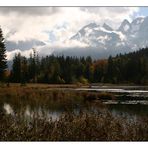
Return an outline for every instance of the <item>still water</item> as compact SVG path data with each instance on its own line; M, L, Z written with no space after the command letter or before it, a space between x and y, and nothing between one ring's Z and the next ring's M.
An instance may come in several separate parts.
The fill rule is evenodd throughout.
M102 100L102 101L107 107L110 112L116 117L118 116L127 118L130 121L136 121L137 119L137 117L143 117L147 118L148 112L148 87L142 86L114 86L110 88L110 86L92 86L89 88L79 88L75 90L79 91L83 91L98 92L106 92L114 94L116 96L117 100Z

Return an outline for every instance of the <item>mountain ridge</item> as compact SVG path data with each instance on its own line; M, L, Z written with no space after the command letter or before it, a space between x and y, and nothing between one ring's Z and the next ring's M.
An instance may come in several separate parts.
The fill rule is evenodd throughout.
M148 44L148 33L147 35L148 29L148 17L142 18L144 17L137 17L131 22L130 22L127 20L126 19L122 21L118 29L112 29L109 25L105 23L101 26L95 23L91 23L83 27L74 35L69 39L79 41L86 44L87 44L89 49L93 52L98 50L98 54L107 50L108 51L108 55L107 56L110 54L112 55L116 55L113 53L117 53L117 50L120 53L125 53L134 51L140 49L138 48L143 48L147 46ZM66 52L65 50L63 53L63 55L65 51ZM71 52L69 51L68 51L69 53Z
M123 20L120 25L117 29L114 29L109 25L105 22L101 25L94 22L87 24L84 26L68 39L68 41L74 41L78 42L83 45L86 45L86 47L67 47L66 49L62 46L60 50L53 50L53 54L57 55L78 56L92 56L92 58L106 58L110 55L115 55L119 53L126 53L131 52L137 50L141 48L147 47L148 43L148 17L137 17L130 22L126 19ZM38 45L42 46L46 45L43 42L37 41L30 42L29 41L27 46L25 46L25 42L22 50L28 50L24 48L30 47L33 45ZM15 47L13 49L21 47L22 49L22 43L16 44L7 42L9 43L5 45L10 48L10 45L13 45ZM12 48L8 50L10 51Z

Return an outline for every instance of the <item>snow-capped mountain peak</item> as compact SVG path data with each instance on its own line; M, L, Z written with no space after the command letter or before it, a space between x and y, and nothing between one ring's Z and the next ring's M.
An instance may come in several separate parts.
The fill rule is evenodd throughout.
M86 33L88 37L88 33L92 32L92 29L96 28L97 27L98 27L96 23L91 23L85 26L81 29L78 31L78 33L70 38L70 39L74 40L72 39L77 40L81 40L81 37L86 36Z
M83 27L84 28L88 27L89 28L93 28L97 26L97 24L95 23L91 23Z
M142 48L148 46L148 17L142 18L144 17L139 17L135 19L130 23L128 20L123 20L123 21L118 29L116 30L112 28L108 25L105 23L101 26L95 23L91 23L83 27L73 36L72 35L71 40L78 41L78 42L87 45L83 48L74 48L67 50L63 53L61 54L69 55L82 56L86 56L90 55L94 58L102 58L106 57L110 55L115 55L120 53L124 53L131 52L140 48Z
M104 23L102 27L105 29L109 31L113 31L113 30L110 26L105 23Z
M75 40L76 40L86 44L88 45L90 51L88 52L93 52L101 54L100 53L100 52L104 53L106 51L108 52L105 54L111 55L109 54L115 55L115 53L123 53L128 52L142 48L146 46L148 46L148 33L147 35L148 29L148 17L142 18L144 17L139 17L135 19L130 23L127 19L123 20L123 21L117 30L112 29L110 26L105 23L101 26L96 24L97 23L91 23L85 26L75 35L70 39Z
M131 24L135 24L135 25L143 23L144 19L144 17L139 17L135 19L134 19Z
M122 31L121 32L126 34L131 28L131 25L127 19L125 19L121 24L118 30L118 31Z
M136 18L136 19L132 21L131 26L131 31L129 32L133 33L137 33L139 31L140 27L144 20L144 18L143 17L140 17Z

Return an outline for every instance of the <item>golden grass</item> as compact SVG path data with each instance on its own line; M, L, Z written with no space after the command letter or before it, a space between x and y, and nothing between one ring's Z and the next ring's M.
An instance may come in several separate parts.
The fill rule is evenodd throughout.
M66 113L60 116L59 120L54 121L52 120L48 120L45 118L43 119L35 118L31 121L29 123L24 120L18 116L17 117L16 119L12 118L12 117L7 115L7 116L1 113L0 123L0 140L3 141L147 141L148 139L148 121L147 119L135 122L134 123L130 122L126 119L118 117L118 118L113 117L112 115L107 112L101 113L100 114L92 112L92 113L81 112L77 115L71 112L70 113Z
M116 117L109 113L105 107L101 102L95 104L97 110L90 110L91 104L95 101L86 101L89 100L101 100L102 98L107 99L115 99L112 94L100 93L95 93L88 92L86 93L73 91L69 90L67 91L62 88L58 88L47 85L33 85L21 86L18 84L10 84L10 87L1 87L0 90L0 140L3 141L148 141L148 118L139 118L135 121L131 122L126 118L120 117ZM30 109L41 107L44 109L57 110L64 110L64 113L60 116L58 120L48 119L46 115L41 118L37 115L32 117L32 119L28 121L24 116L24 111L27 104L32 108ZM9 115L5 114L5 112L2 107L4 103L11 104L14 110L14 116ZM78 107L82 108L76 113L72 111ZM82 109L85 104L85 110ZM100 108L104 108L101 111Z

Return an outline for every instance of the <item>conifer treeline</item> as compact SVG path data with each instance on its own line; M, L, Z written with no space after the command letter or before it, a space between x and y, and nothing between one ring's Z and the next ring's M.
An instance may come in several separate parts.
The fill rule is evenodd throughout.
M10 76L9 77L9 81L12 82L27 83L25 82L44 83L58 84L81 83L85 83L83 84L90 83L127 83L144 84L148 84L148 47L135 52L127 54L122 55L120 54L113 58L111 56L106 60L101 60L93 61L90 56L85 58L83 57L79 58L75 57L53 56L53 55L40 58L35 50L28 59L20 54L16 54L13 60L13 64Z
M67 57L62 56L58 57L53 56L48 56L40 58L36 52L34 51L30 56L28 59L20 54L21 53L16 54L13 60L13 64L10 76L10 81L13 82L19 82L23 83L27 82L44 83L57 83L61 84L68 83L75 83L79 82L84 83L92 82L93 80L93 68L92 59L89 57L85 58Z

